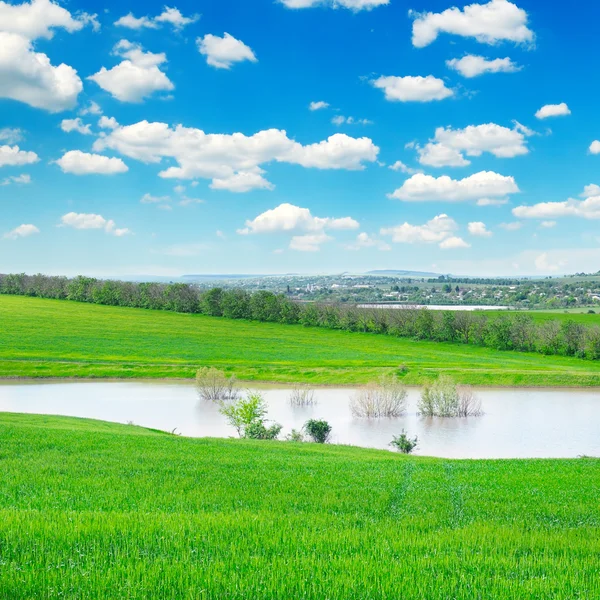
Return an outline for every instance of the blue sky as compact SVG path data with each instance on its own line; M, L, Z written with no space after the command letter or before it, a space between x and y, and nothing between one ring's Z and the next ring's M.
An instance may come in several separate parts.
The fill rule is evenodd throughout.
M397 268L480 275L540 275L600 270L600 114L597 110L600 2L580 0L576 12L533 0L495 0L467 5L449 0L175 0L171 3L126 1L106 10L99 2L34 0L28 3L0 2L0 273L16 271L114 276L202 273L315 273Z

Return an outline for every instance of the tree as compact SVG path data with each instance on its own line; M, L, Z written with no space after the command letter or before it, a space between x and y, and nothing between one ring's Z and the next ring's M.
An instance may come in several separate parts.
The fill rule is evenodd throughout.
M221 404L220 412L226 417L230 425L235 428L241 438L258 439L276 439L282 429L281 425L274 424L270 427L265 426L267 410L266 402L259 393L250 393L247 398L243 398L233 402L225 402Z

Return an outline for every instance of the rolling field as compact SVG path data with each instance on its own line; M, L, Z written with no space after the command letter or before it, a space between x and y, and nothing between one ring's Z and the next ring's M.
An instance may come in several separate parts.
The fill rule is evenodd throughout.
M486 600L594 600L600 597L600 463L597 459L510 461L454 461L413 457L341 446L237 440L187 439L128 426L64 418L0 414L0 598L15 600L62 598L70 600L155 599L276 600L294 598L309 600L425 599Z
M401 365L405 365L404 381L408 384L420 384L445 372L460 382L478 385L537 386L600 386L600 363L572 358L502 351L459 344L414 341L387 336L308 328L298 325L286 325L230 320L210 317L11 296L0 296L0 377L159 378L191 378L200 366L216 366L245 380L331 384L365 383L383 373L396 373Z

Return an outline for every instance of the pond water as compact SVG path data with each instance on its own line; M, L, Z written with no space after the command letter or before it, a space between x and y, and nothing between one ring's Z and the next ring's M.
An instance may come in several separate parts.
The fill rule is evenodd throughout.
M316 390L317 406L292 408L287 400L291 390L280 387L265 387L260 389L269 405L268 418L284 425L283 436L293 428L300 429L309 418L325 419L333 426L332 443L386 449L393 436L405 429L411 436L418 436L420 442L415 454L454 458L504 458L600 456L600 390L496 389L476 390L485 411L484 416L459 419L423 418L417 415L416 406L420 391L415 388L410 389L407 414L401 417L369 420L353 418L348 402L356 390L348 389L321 388ZM48 382L0 383L0 411L76 416L144 426L196 437L227 437L236 435L219 412L218 406L198 399L193 383L136 382Z

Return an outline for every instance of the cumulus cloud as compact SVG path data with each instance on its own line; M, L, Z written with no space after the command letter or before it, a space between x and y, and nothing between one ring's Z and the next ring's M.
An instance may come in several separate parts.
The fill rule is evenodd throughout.
M322 101L312 101L309 105L309 110L312 111L316 111L325 109L329 107L330 106L328 102Z
M594 141L593 141L589 148L589 152L592 154L600 154L600 141L596 140Z
M566 265L566 261L561 260L556 262L550 262L549 258L548 253L541 253L535 260L535 265L537 270L543 272L555 272L559 270Z
M240 133L228 134L208 134L201 130L178 125L172 129L166 123L142 121L128 126L118 126L95 142L94 151L100 151L109 148L131 158L148 163L160 163L162 159L174 159L178 165L166 168L158 174L164 178L194 179L198 178L211 179L216 190L236 188L239 192L251 183L256 187L270 190L270 185L262 176L263 172L258 166L273 161L300 165L308 168L360 170L364 168L364 163L376 161L379 150L368 137L355 138L342 134L336 134L321 142L304 146L289 138L285 131L273 129L261 131L251 136Z
M322 232L314 234L308 234L296 236L293 236L289 244L289 248L296 251L305 252L315 252L319 251L322 244L332 240L333 238Z
M468 225L468 230L471 235L478 237L488 237L492 236L492 232L487 229L485 223L481 222L470 222Z
M420 244L440 244L447 240L455 237L454 233L458 228L457 223L446 214L441 214L422 225L413 225L407 222L397 226L389 228L382 228L380 231L381 235L390 236L394 243Z
M420 171L417 169L411 168L399 160L389 166L390 169L396 171L412 175L417 173Z
M338 126L345 125L343 124L352 125L356 124L359 125L369 125L373 124L373 121L364 118L360 119L355 119L353 116L347 117L340 115L336 115L338 116L333 117L331 121L333 125L334 124Z
M520 191L513 177L501 175L491 171L483 171L460 180L455 180L447 176L435 177L423 174L415 174L389 196L403 201L416 202L433 201L460 202L488 198L503 197Z
M0 97L20 101L33 107L53 112L58 112L73 108L77 102L77 97L84 87L75 69L65 64L53 66L46 54L34 51L30 40L18 34L0 31ZM5 27L0 16L0 29Z
M17 176L10 176L3 179L0 183L1 186L5 186L13 184L26 185L31 183L31 179L30 175L26 174L22 174Z
M509 202L509 198L479 198L476 203L479 206L500 206L505 205Z
M112 130L116 129L119 125L118 121L113 117L107 117L103 115L98 121L98 127L102 129L108 129Z
M61 158L56 161L64 173L69 173L77 175L86 175L93 174L110 175L127 172L129 170L126 164L119 158L111 158L96 154L85 153L78 150L73 150L65 153Z
M415 47L424 47L435 41L440 33L446 33L466 37L474 37L479 43L495 44L501 41L509 41L522 44L532 44L535 38L534 33L527 27L528 17L526 11L507 0L492 0L486 4L473 4L465 6L463 10L456 7L450 8L440 13L420 13L413 11L409 11L409 15L414 19L412 37L412 42Z
M7 239L16 239L24 237L27 237L31 235L40 233L40 230L35 226L31 224L23 224L6 233L3 237Z
M117 228L114 220L108 220L99 214L87 213L79 213L71 212L62 216L61 221L61 226L74 228L80 230L103 230L108 234L118 237L122 237L131 233L130 229L124 228Z
M95 102L91 101L87 107L83 107L78 113L80 116L95 115L101 115L102 111L101 107Z
M571 111L566 103L561 103L559 104L552 104L546 105L540 108L535 114L536 118L541 119L545 119L550 117L565 116L570 115Z
M600 196L600 186L596 184L589 184L584 187L584 191L579 195L584 198L588 198L594 196Z
M419 76L382 76L370 82L375 87L384 91L385 97L388 101L411 102L427 102L444 99L453 96L454 92L446 87L444 81L431 75L425 77Z
M96 74L87 77L117 99L123 102L139 103L149 96L156 92L173 90L174 86L165 73L158 67L167 62L165 53L144 52L141 46L122 39L113 49L114 54L123 58L122 62L109 70L103 67Z
M242 193L257 189L273 190L276 187L262 176L263 170L257 169L256 171L238 172L226 178L214 178L209 187L216 190L225 190L238 193Z
M181 30L186 26L198 21L201 15L196 14L189 17L183 16L181 12L176 8L165 7L164 12L155 17L144 16L137 18L131 12L117 20L114 24L117 26L138 30L145 28L153 29L157 29L164 23L170 24L177 30Z
M514 208L512 212L515 217L522 218L547 219L554 219L562 217L578 217L591 220L596 219L600 219L600 195L598 196L590 196L583 200L578 200L573 198L560 202L544 202L529 206L519 206Z
M319 7L338 8L342 7L357 12L363 10L370 10L376 7L387 5L390 3L390 0L280 0L281 3L287 7L293 9L298 9Z
M461 238L456 236L453 236L446 239L439 244L439 247L444 250L451 249L470 248L471 246L470 244Z
M154 196L149 193L147 193L141 198L140 202L143 204L156 204L169 203L172 199L168 196Z
M529 153L526 137L533 134L532 131L515 122L515 127L511 129L492 123L475 126L469 126L463 129L456 129L440 127L436 130L434 138L423 147L416 146L419 156L419 162L424 165L436 167L445 167L449 166L458 167L472 164L464 156L478 157L487 152L499 158L510 158Z
M63 131L68 133L74 131L84 135L91 135L92 133L89 124L84 124L81 118L78 117L74 119L63 119L60 126Z
M79 13L74 19L69 11L50 0L32 0L21 4L10 4L4 1L0 1L0 29L4 32L17 34L29 40L41 38L50 39L54 36L54 29L61 28L71 33L80 30L89 23L96 29L98 25L94 15L90 15L86 13Z
M0 147L0 167L7 166L20 166L35 163L39 161L38 155L34 152L21 150L18 145L12 146L4 145Z
M472 78L489 73L512 73L520 71L522 67L514 63L509 57L490 60L482 56L474 55L467 55L460 59L447 60L446 65L450 68L458 72L463 76L467 78Z
M230 69L232 65L239 62L248 61L256 63L257 59L252 49L241 41L235 38L228 33L224 33L224 37L219 37L211 34L207 34L202 38L197 38L196 42L200 53L206 57L207 64L216 68L225 69Z
M327 217L323 218L312 215L309 209L300 207L287 203L283 203L275 208L266 211L252 220L246 220L246 227L236 232L242 235L284 232L321 232L326 229L335 230L349 230L359 228L359 223L350 217L336 218Z
M356 239L353 243L345 245L345 248L348 250L356 251L367 248L375 248L381 251L387 251L391 250L391 246L385 242L376 238L372 237L368 234L364 232L362 232L357 235Z

